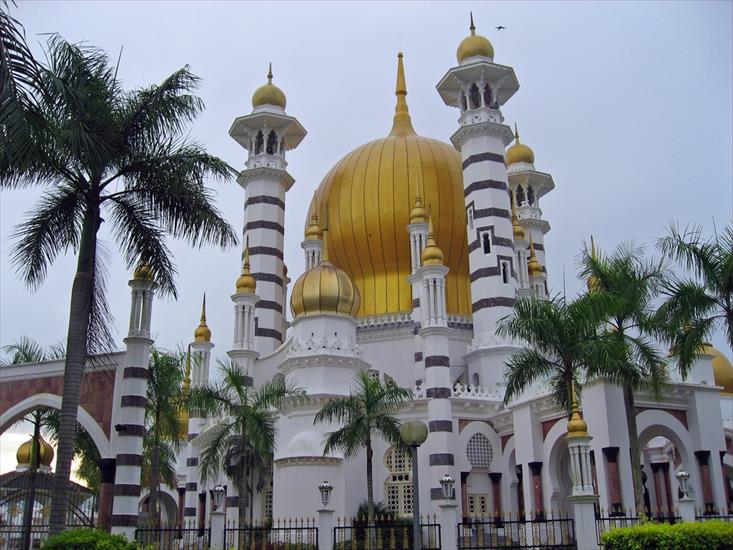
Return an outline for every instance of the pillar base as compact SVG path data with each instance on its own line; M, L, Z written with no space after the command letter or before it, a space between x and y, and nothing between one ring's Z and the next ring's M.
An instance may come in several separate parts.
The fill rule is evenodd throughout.
M442 550L457 550L457 544L458 505L454 500L442 500L437 502L440 510L439 519L441 530L441 546Z
M693 498L687 497L688 498L678 499L678 505L679 515L683 521L688 522L694 522L696 517L695 506L695 502Z
M226 515L224 511L220 509L211 512L210 550L223 550L225 547L224 533L225 529L225 519Z
M595 505L598 499L597 495L575 495L567 498L573 507L576 542L577 549L592 550L597 550L599 547L597 536L595 510Z

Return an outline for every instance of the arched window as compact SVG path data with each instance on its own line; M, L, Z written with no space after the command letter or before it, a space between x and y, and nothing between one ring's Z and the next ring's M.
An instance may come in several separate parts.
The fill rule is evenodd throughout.
M471 466L475 468L489 468L493 458L493 449L487 437L483 434L477 433L470 438L467 444L466 451L466 455Z
M255 139L255 154L259 154L262 152L264 139L262 132L263 131L258 131L257 135Z
M470 86L469 97L470 101L471 109L478 109L480 105L481 95L478 87L475 83Z
M531 205L535 205L535 193L533 188L530 184L528 187L527 195L528 203Z
M474 386L478 386L480 385L479 382L480 382L479 375L478 373L474 373L472 376L472 383Z
M278 139L277 141L277 136L273 129L268 136L267 142L266 153L271 155L276 153L277 149Z
M487 84L484 88L483 95L484 101L484 105L488 107L493 105L492 104L492 92L490 86Z
M501 272L502 280L504 284L508 284L509 282L509 263L505 261L501 261Z
M484 232L482 235L482 244L483 252L486 254L491 254L491 236L489 232Z
M520 185L518 185L516 189L516 201L517 206L522 206L525 202L525 195L524 188Z
M468 207L467 212L467 217L469 231L474 229L474 209L473 205L472 205Z
M388 476L384 488L384 492L387 508L401 516L408 516L412 514L413 501L412 496L411 469L411 462L409 453L405 450L399 450L394 447L390 447L385 454L385 465L388 472Z

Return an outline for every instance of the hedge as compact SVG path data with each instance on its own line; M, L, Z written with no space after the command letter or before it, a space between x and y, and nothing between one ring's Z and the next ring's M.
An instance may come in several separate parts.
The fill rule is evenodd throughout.
M103 531L91 529L74 529L65 531L57 535L50 537L42 546L40 550L140 550L140 546L120 535L113 535Z
M626 528L615 528L602 535L601 543L606 550L733 550L733 523L717 520L711 521L678 523L673 525L662 523L648 523Z

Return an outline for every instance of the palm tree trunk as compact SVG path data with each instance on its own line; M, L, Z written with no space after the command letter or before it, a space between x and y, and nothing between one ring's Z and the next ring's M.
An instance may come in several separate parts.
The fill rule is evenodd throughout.
M368 514L367 521L367 530L370 543L370 548L374 548L376 543L376 534L374 531L374 505L373 482L373 466L372 462L373 456L373 451L370 437L368 436L366 446L367 474L367 510Z
M149 507L153 523L157 527L160 523L160 516L158 503L159 497L158 493L160 482L160 447L156 442L151 449L150 490Z
M254 521L253 517L254 489L253 468L251 462L249 460L247 477L249 486L248 496L249 498L249 525L253 527Z
M636 421L635 402L632 387L628 384L623 387L624 395L624 402L629 440L629 446L635 502L638 516L646 514L642 479L641 472L641 450L639 444L638 433Z
M93 297L97 235L99 224L99 209L88 209L84 216L76 275L72 286L69 323L67 337L65 366L59 430L56 468L53 487L49 535L59 534L65 527L69 498L69 483L77 423L78 409L87 351L88 330Z
M246 502L247 491L246 488L246 479L244 466L242 465L239 469L239 473L237 481L237 485L239 497L238 502L238 510L239 548L249 548L248 544L249 540L244 536L251 531L245 531L245 527L252 527L247 525Z

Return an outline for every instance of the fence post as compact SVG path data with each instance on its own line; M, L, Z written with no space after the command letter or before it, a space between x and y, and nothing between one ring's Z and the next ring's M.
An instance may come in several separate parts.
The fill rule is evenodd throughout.
M595 504L598 498L594 495L575 495L567 497L573 506L574 518L574 528L577 548L587 550L597 550L599 547L596 527Z
M225 534L225 521L226 515L221 506L215 510L211 512L210 550L223 550L225 546L225 542L224 538Z
M440 546L441 550L457 550L458 525L457 506L455 500L441 500L439 503L440 514L439 518L440 528Z
M678 502L679 515L683 521L688 522L694 522L696 514L695 511L695 503L694 499L688 496L688 497L679 499Z
M332 547L332 543L331 539L333 532L335 526L333 522L334 516L333 517L334 511L329 509L325 509L318 510L319 517L318 518L318 546L319 550L330 550Z

